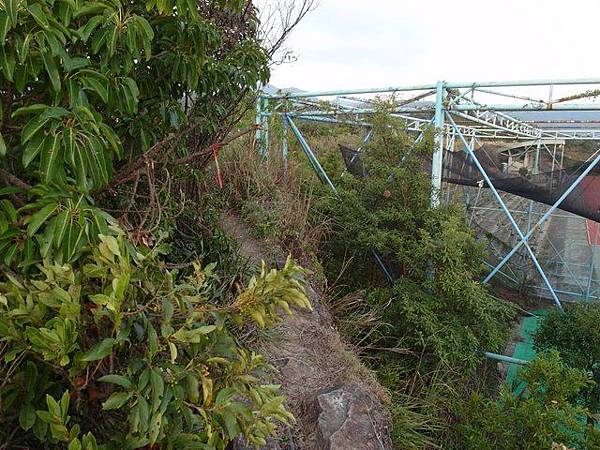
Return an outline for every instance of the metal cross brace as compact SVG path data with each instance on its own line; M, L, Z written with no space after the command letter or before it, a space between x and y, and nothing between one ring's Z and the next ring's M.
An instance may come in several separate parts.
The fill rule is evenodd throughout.
M560 205L592 170L600 161L600 152L589 165L550 208L529 231L525 236L520 236L521 239L496 267L486 278L484 281L488 282L504 264L506 264L511 257L515 254L522 245L528 245L527 241L540 225L543 224Z
M336 197L340 198L337 190L320 163L318 159L289 115L285 114L284 113L283 118L289 125L301 146L303 151L309 160L314 170L322 181L325 182L332 191ZM371 252L373 256L383 273L388 283L392 284L394 283L394 279L389 270L378 253L373 248Z
M527 239L516 222L484 169L481 165L469 143L466 140L450 114L447 110L445 115L462 142L473 161L476 165L500 206L513 227L521 239L522 245L525 245L531 259L547 287L554 301L561 311L564 309L555 291L547 277L544 271L528 243Z
M333 192L337 195L337 191L334 185L321 165L318 159L293 121L289 115L285 114L283 116L289 125L298 140L303 151L309 160L314 170L317 174L321 180L325 182Z

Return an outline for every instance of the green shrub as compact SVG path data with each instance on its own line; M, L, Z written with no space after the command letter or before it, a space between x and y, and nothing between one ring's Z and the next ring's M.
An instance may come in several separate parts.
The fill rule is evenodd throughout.
M588 450L600 448L600 431L584 422L589 410L575 404L575 400L582 389L588 388L593 382L589 374L581 370L570 368L563 363L556 351L541 355L518 375L527 384L527 388L517 396L504 385L497 400L488 399L478 394L471 397L464 407L462 421L456 428L460 437L455 445L457 449L473 450L512 449L545 450L559 444L575 449Z
M235 325L253 321L263 328L278 320L277 309L289 310L289 306L310 307L303 291L302 270L289 261L281 271L263 271L227 306L217 306L211 300L219 284L210 266L203 268L198 264L185 276L163 269L158 258L161 245L150 251L135 247L116 231L116 235L100 236L100 244L81 261L83 270L75 271L72 265L45 261L38 272L28 278L6 273L7 281L0 283L0 330L3 386L0 390L2 404L0 437L17 445L36 445L34 439L71 448L137 448L157 443L168 448L223 448L232 439L242 433L250 443L264 444L266 437L274 433L277 421L287 422L292 417L283 407L283 397L277 395L278 386L266 385L258 376L269 369L260 356L245 349L235 339Z
M369 299L374 306L387 305L383 317L390 325L382 339L385 346L410 350L431 368L442 362L453 367L473 370L481 360L483 350L500 351L511 333L508 324L513 314L512 309L491 295L486 287L477 281L483 267L483 248L465 222L463 210L455 205L430 208L432 191L430 176L424 169L424 162L431 157L432 136L429 132L417 146L402 132L402 123L389 116L384 109L374 119L373 137L361 156L369 175L363 178L345 176L336 179L339 196L327 195L320 203L320 213L331 217L333 230L323 252L325 265L333 279L346 266L340 282L352 289L370 288ZM397 279L393 287L383 289L379 270L370 255L372 248L380 254Z
M432 157L433 135L429 130L419 144L404 133L403 122L389 115L387 106L383 105L380 112L373 117L373 136L361 154L367 177L341 176L339 150L333 149L321 158L337 188L338 195L323 191L313 221L331 220L331 230L320 252L329 280L336 280L343 294L366 289L367 301L379 322L375 332L368 332L361 336L361 345L368 354L368 362L376 369L381 383L392 391L391 422L394 441L398 448L429 448L444 447L450 435L450 426L460 406L476 385L489 385L486 371L477 372L483 361L483 351L502 352L509 338L514 309L492 295L488 287L478 281L483 269L484 248L467 225L463 208L454 204L431 208L432 186L426 163ZM372 257L372 250L378 251L395 278L393 285L388 284Z
M302 270L290 261L282 271L263 271L240 293L230 279L219 281L214 266L201 267L189 257L198 251L182 246L167 256L164 229L177 236L176 217L183 206L176 197L194 191L210 155L205 149L230 131L249 91L268 79L268 57L257 34L257 10L245 0L165 1L7 0L0 5L0 184L0 359L0 441L3 447L114 449L147 447L176 448L224 448L233 437L240 435L258 446L275 430L275 423L291 419L275 386L265 384L269 365L235 339L244 323L268 326L279 318L276 311L308 306L302 284ZM116 221L108 212L121 214Z
M592 388L582 391L581 395L584 402L594 413L598 413L600 397L600 305L593 303L579 303L565 306L564 313L556 309L551 310L544 317L534 336L534 344L537 351L557 350L562 358L568 366L586 371L591 372L595 383Z

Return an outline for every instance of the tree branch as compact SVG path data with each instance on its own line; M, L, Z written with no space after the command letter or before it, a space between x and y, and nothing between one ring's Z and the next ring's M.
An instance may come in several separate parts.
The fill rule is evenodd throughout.
M222 147L227 145L233 141L257 129L256 124L239 132L225 139L211 145L209 147L193 153L185 157L179 158L173 161L173 164L180 165L184 164L188 164L192 162L196 159L202 156L206 156L212 152L214 148L218 149Z
M13 175L3 169L0 169L0 179L10 186L14 186L26 190L30 189L32 186Z

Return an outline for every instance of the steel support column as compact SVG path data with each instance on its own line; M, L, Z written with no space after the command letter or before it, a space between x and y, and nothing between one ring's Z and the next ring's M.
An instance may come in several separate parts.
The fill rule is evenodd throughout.
M288 122L284 116L285 115L281 115L280 118L282 129L281 155L284 165L285 170L287 173L288 165L288 130L289 126Z
M444 136L444 111L443 107L444 95L444 84L442 81L438 81L436 88L436 100L434 122L435 132L434 143L434 147L432 159L431 177L432 181L431 206L436 208L440 203L440 199L442 183L443 156Z
M284 115L285 119L289 124L292 131L296 137L303 151L309 160L314 170L322 181L326 183L333 192L337 194L337 190L327 174L321 165L318 159L293 121L288 114Z

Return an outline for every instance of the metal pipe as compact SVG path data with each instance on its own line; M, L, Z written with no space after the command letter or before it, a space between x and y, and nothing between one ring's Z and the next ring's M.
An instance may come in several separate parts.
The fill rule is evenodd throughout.
M543 100L539 100L531 97L523 96L512 94L504 93L487 89L481 88L475 88L474 91L488 94L495 95L508 98L512 98L531 102L536 103L546 104L547 102Z
M487 358L495 360L506 363L512 364L525 365L529 364L529 361L524 360L499 354L490 352L484 352L484 356Z
M370 127L371 125L367 122L348 120L343 120L335 119L325 116L319 116L299 114L287 114L291 117L307 121L312 121L317 122L337 124L344 125L348 125L365 126Z
M305 153L318 176L326 183L333 192L337 194L337 190L321 165L318 159L315 155L303 136L291 118L288 114L284 115L286 119L302 148L304 153Z
M531 229L525 236L519 236L522 238L486 278L485 278L484 282L489 282L495 274L518 250L523 245L528 246L526 242L541 224L547 220L550 216L571 193L589 173L600 161L600 152L596 157L563 194L559 198Z
M434 141L434 149L432 157L431 178L432 182L431 205L434 208L438 207L440 203L440 199L442 180L444 140L444 113L443 109L444 91L444 86L441 81L437 83L436 92L436 103L434 121L435 132Z
M595 111L600 110L600 104L591 104L559 104L548 106L537 104L485 104L480 106L474 105L455 105L453 109L464 111L478 110L501 111L511 111L515 112L522 111Z
M362 88L337 90L306 92L291 92L279 94L264 94L264 96L275 99L294 98L321 97L365 94L388 93L407 91L432 90L437 88L437 82L428 84L375 88ZM551 79L531 80L497 81L469 82L445 83L446 88L453 88L457 89L464 88L501 87L534 86L567 85L585 85L596 84L600 85L600 79L596 78L585 78L581 79L561 79L555 80Z
M523 240L525 237L509 211L501 197L484 169L477 158L473 151L456 125L449 112L445 113L449 121L456 130L467 151L488 185L494 196L500 205L511 224L521 239ZM548 287L555 302L561 311L564 311L561 303L553 289L552 285L546 276L543 269L539 263L535 255L526 240L523 242L533 262L545 283Z
M282 133L281 154L284 164L284 168L287 173L288 167L288 131L289 125L287 121L284 116L281 116Z

